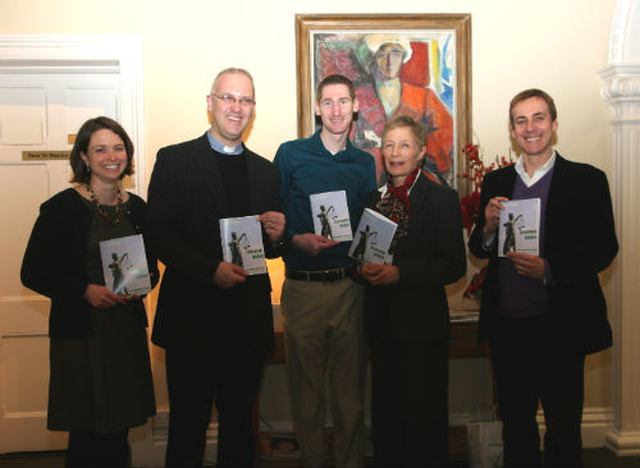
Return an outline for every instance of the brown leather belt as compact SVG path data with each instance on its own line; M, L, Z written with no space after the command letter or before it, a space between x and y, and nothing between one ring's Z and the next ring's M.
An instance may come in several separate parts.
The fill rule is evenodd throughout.
M352 267L346 267L344 268L340 268L324 270L303 271L297 270L286 269L285 274L286 278L296 280L307 281L330 282L337 281L351 276L351 271Z

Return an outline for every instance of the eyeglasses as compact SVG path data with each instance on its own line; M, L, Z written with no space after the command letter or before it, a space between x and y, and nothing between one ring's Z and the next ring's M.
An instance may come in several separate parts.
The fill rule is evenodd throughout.
M219 99L227 106L231 106L238 102L242 108L248 108L255 104L254 98L248 97L244 97L236 98L235 96L228 94L224 94L220 95L215 93L211 93L211 95Z

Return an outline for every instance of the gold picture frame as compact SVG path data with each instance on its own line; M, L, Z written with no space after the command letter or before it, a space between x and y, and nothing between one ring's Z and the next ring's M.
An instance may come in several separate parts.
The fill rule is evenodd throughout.
M466 184L461 183L458 175L466 170L467 162L461 150L471 139L472 106L471 89L471 14L297 14L295 18L297 61L298 135L301 139L310 136L315 130L315 88L327 74L338 73L346 76L354 82L360 107L351 135L354 144L368 151L376 158L378 173L381 172L381 157L377 156L381 129L387 119L399 113L412 115L426 126L429 133L427 144L428 166L424 168L435 178L466 193ZM391 78L402 87L394 95L383 91L382 81Z

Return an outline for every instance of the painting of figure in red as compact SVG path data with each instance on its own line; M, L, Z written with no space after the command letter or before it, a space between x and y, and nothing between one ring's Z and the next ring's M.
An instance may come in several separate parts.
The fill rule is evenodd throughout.
M435 180L455 187L456 161L454 157L457 150L454 136L456 88L451 79L454 75L455 37L451 32L443 31L414 33L317 33L313 35L313 56L314 78L316 83L329 74L338 73L345 75L354 82L360 110L351 135L353 143L367 151L375 158L378 175L383 174L380 147L382 129L388 120L399 115L409 115L427 129L427 154L423 168L425 173Z

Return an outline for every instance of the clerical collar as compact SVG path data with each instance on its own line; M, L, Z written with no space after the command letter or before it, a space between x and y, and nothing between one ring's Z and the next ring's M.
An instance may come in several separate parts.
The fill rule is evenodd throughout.
M244 152L244 148L241 142L234 146L230 147L221 142L214 138L210 131L207 131L206 134L209 142L212 149L220 153L231 155L238 155Z

